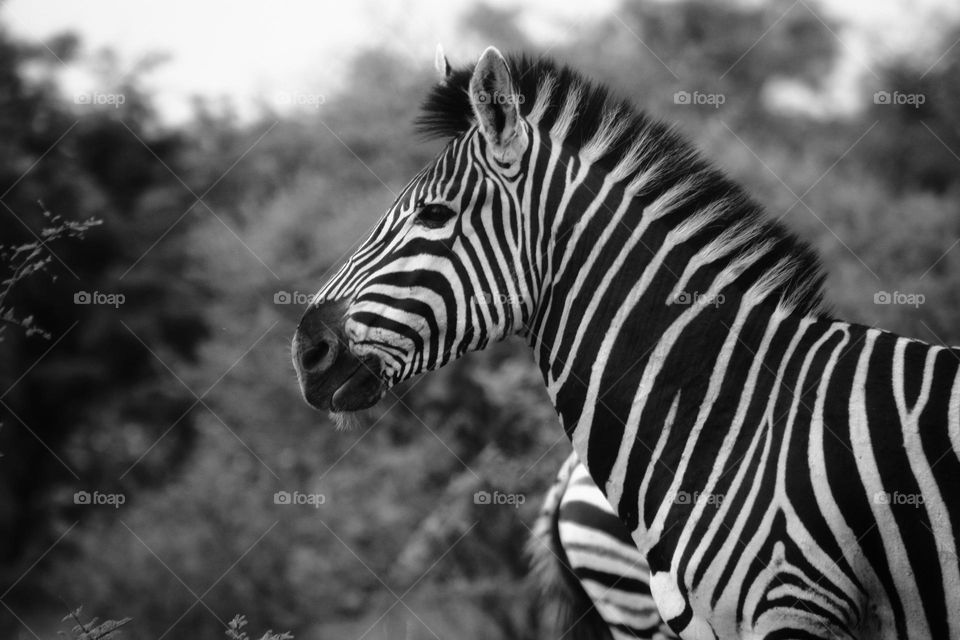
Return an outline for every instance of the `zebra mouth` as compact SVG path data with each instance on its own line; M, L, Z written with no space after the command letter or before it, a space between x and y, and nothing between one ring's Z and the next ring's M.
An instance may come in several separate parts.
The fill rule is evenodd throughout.
M354 370L334 392L330 401L330 409L335 412L351 412L369 408L375 405L383 396L386 390L386 383L379 377L380 363L376 356L368 356L360 361Z

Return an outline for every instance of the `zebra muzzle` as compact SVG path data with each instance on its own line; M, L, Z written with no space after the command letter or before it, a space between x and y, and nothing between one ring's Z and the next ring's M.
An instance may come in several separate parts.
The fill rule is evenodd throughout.
M381 364L377 356L367 356L360 360L356 370L340 386L334 393L330 402L330 409L335 412L354 411L371 407L379 401L386 390L386 386L380 375Z
M293 359L304 398L308 404L319 410L336 412L355 411L373 406L383 396L387 385L381 378L382 363L376 355L358 356L351 351L343 330L343 314L346 305L338 301L329 301L309 307L300 322L293 341Z

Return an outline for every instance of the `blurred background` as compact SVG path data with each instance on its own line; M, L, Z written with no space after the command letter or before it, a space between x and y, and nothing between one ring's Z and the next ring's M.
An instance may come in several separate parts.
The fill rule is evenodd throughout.
M254 3L175 1L146 6L134 2L0 1L0 422L0 638L48 638L76 623L60 619L82 604L81 620L132 618L122 633L129 638L220 638L233 615L246 614L252 631L289 630L298 638L535 638L548 636L552 624L527 581L523 548L544 491L569 450L524 344L511 340L395 390L353 430L340 432L301 401L289 359L288 341L309 296L441 144L416 139L410 124L434 76L433 51L441 41L454 65L468 63L488 44L563 59L674 124L820 253L828 272L829 299L839 316L939 343L960 344L960 8L949 2L699 1L623 2L423 1L403 4L294 2L269 9ZM482 504L477 491L508 495L509 504Z

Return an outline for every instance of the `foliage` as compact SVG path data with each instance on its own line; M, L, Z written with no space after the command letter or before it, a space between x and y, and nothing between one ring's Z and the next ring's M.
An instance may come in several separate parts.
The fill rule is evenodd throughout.
M81 619L82 607L78 607L63 618L61 622L75 622L69 633L59 632L61 636L76 640L108 640L124 626L130 622L132 618L124 618L120 620L107 620L98 624L98 618L93 618L84 623Z
M228 623L228 627L226 634L229 640L250 640L249 636L244 629L248 623L244 615L237 615ZM287 632L276 634L268 630L261 636L260 640L291 640L295 637Z
M44 54L0 34L0 94L11 97L0 115L0 192L14 185L2 200L35 231L71 220L103 220L81 243L54 236L57 261L28 249L6 255L37 262L56 280L21 277L0 305L50 332L51 341L9 332L0 347L1 408L9 413L0 436L0 540L0 584L16 584L3 601L32 624L49 618L60 595L111 613L118 599L143 628L177 637L214 637L235 610L306 637L431 637L534 638L552 632L527 586L522 549L546 486L569 449L525 346L513 339L396 389L354 430L342 432L303 405L295 384L287 344L305 301L439 146L416 140L409 125L434 72L429 59L417 67L382 50L361 51L352 62L349 88L329 95L315 113L292 116L268 113L249 123L201 107L193 121L175 128L161 126L135 72L114 89L128 96L123 110L82 109L59 97L54 81L28 81L22 68ZM895 60L859 89L864 110L848 117L823 117L778 111L769 99L772 86L786 79L819 91L842 46L819 19L800 5L688 2L627 4L595 26L578 25L567 41L550 50L676 126L822 254L837 315L938 342L960 343L960 247L960 173L956 159L960 48L953 48L926 74ZM516 14L480 5L469 16L463 32L510 48L531 47ZM927 92L924 109L871 102L879 89ZM0 238L11 249L37 241L12 217L0 217ZM721 92L727 99L721 107L676 105L676 91ZM125 294L120 307L72 304L77 290ZM73 504L78 489L125 496L117 508ZM917 306L873 304L879 291L923 293L927 303ZM478 490L524 496L518 507L475 503ZM276 503L277 492L323 495L315 506ZM67 60L83 51L79 42L66 38L49 45ZM28 217L40 198L64 219ZM20 623L0 617L0 635L12 635ZM227 632L245 638L242 618ZM945 50L957 35L944 30Z
M5 303L15 285L33 275L45 271L54 258L49 246L64 238L83 238L86 231L102 222L92 217L82 221L67 220L44 209L42 203L38 203L43 211L43 216L48 219L47 225L41 228L39 239L10 247L0 244L0 265L4 266L8 273L0 283L0 324L0 337L2 341L4 330L10 325L21 328L27 337L39 335L49 340L52 336L34 322L33 316L18 317L16 311Z

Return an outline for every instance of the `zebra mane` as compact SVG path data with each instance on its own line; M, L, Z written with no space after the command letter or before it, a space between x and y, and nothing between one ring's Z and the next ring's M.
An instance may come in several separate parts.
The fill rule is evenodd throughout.
M730 259L745 258L762 247L770 250L749 270L756 274L755 290L774 295L787 310L823 316L823 271L814 251L781 224L768 218L760 205L750 198L744 189L703 158L695 148L670 127L635 108L630 102L613 94L605 85L589 80L576 71L549 58L533 58L525 54L513 54L506 57L521 113L525 120L561 144L578 151L584 161L607 169L627 191L645 197L658 195L683 182L690 185L680 199L690 205L709 206L713 211L709 226L722 228L750 239L745 243L731 233L724 234L738 246ZM422 105L420 115L414 122L418 132L428 138L453 138L468 132L477 123L469 99L469 85L475 65L469 65L454 70L430 90Z

